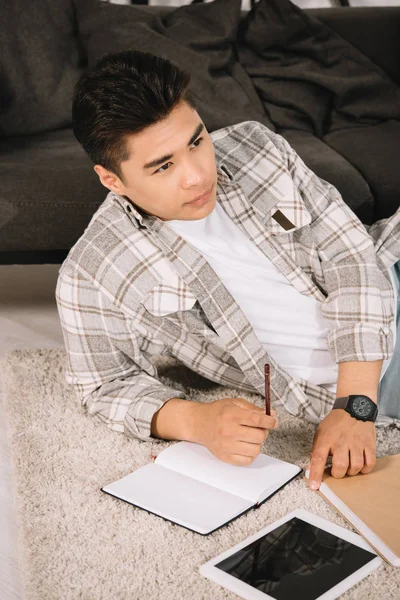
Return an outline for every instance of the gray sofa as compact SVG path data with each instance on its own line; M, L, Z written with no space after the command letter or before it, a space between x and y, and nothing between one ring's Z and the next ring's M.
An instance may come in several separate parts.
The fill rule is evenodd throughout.
M103 53L123 48L129 38L131 46L157 53L159 49L152 40L163 24L163 35L176 46L166 46L162 53L185 67L184 53L174 51L179 44L199 53L189 39L183 39L181 31L175 35L181 16L191 14L201 20L201 10L216 10L209 4L196 4L195 12L176 13L176 8L107 5L107 12L93 17L98 8L96 0L45 0L28 3L21 0L2 0L0 12L0 173L2 184L0 191L0 264L60 263L83 232L93 214L104 199L107 191L99 182L91 163L75 139L71 127L70 105L74 85L81 73ZM242 110L228 107L235 102L226 103L226 112L204 106L199 112L210 131L241 120L254 119L269 123L291 143L306 163L319 175L337 186L344 199L367 225L392 213L400 206L399 121L390 118L374 125L350 127L346 124L325 136L303 125L279 126L279 117L275 119L271 100L260 102L264 91L253 78L254 87L247 89L252 66L249 62L245 83L242 70L229 73L232 80L222 79L222 95L226 84L227 94L237 93L227 88L233 81L245 90L250 104ZM393 84L400 85L400 8L334 8L303 11L323 23L371 60ZM141 39L138 30L130 40L130 28L155 16L160 20L151 22L152 32ZM194 74L203 64L192 60ZM198 77L194 86L200 86L202 82Z

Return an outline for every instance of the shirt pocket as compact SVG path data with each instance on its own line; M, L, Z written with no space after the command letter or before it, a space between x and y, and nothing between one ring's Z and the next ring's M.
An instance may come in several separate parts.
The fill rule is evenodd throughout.
M265 224L267 233L275 235L286 234L292 234L296 231L302 228L310 225L312 221L312 217L301 199L295 194L297 197L293 200L287 200L276 203L270 212Z
M152 314L156 316L163 316L182 311L190 310L195 304L197 300L185 282L178 277L177 280L172 282L164 282L156 285L146 294L142 301L142 305Z

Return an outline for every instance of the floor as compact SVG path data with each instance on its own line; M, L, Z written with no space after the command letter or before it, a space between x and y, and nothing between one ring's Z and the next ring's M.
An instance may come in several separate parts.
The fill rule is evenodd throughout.
M8 352L14 349L41 347L63 347L63 339L54 296L54 292L60 265L16 265L6 266L0 265L0 359ZM0 596L1 600L22 600L16 536L16 520L11 479L12 473L10 457L10 447L8 441L2 401L2 383L0 379Z

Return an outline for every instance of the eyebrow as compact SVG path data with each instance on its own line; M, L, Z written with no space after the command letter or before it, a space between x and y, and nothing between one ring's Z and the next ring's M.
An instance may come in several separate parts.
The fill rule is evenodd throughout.
M148 169L153 168L160 165L173 158L174 154L168 154L156 159L155 159L148 163L143 166L143 169ZM199 123L194 132L187 145L187 146L191 146L204 128L204 123Z

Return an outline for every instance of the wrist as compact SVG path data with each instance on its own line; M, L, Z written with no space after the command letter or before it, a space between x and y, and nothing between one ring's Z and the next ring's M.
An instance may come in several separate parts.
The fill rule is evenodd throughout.
M336 394L336 398L352 395L364 395L371 399L377 405L378 391L382 361L374 361L366 362L344 362L339 364L339 369Z
M199 443L199 428L201 417L201 409L205 405L188 400L177 398L170 398L153 416L151 426L151 434L155 437L168 440L195 441Z

